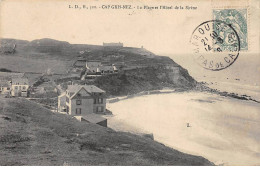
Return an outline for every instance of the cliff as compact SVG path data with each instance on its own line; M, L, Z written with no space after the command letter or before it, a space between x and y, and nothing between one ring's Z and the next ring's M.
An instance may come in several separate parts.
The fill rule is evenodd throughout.
M95 79L94 84L99 87L106 91L109 96L111 95L116 96L133 94L138 93L142 91L156 90L160 90L164 88L170 88L175 89L188 90L192 89L196 86L197 82L190 76L186 70L179 66L173 66L167 67L163 66L151 67L140 68L129 70L124 71L117 74L113 74L99 77Z

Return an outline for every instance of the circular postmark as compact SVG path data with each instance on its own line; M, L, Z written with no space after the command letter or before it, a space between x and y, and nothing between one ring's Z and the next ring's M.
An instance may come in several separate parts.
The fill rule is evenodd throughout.
M207 21L202 23L196 27L192 34L190 41L194 53L194 57L197 63L204 68L209 70L218 71L226 68L233 64L239 55L240 47L240 42L239 37L236 31L231 25L219 20L213 20Z

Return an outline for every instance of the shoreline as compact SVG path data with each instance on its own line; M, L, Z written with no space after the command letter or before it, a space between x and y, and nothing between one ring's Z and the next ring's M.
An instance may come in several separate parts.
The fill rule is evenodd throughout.
M174 89L166 90L162 89L164 90L158 90L144 91L134 94L123 96L115 96L106 100L108 101L106 102L110 103L114 103L120 101L129 99L140 96L152 95L157 94L163 94L174 93L177 91Z
M144 96L158 94L164 94L186 92L205 92L222 96L236 99L240 100L251 101L258 103L260 103L260 101L253 99L251 96L247 95L240 95L236 93L232 93L224 91L221 91L217 89L213 89L209 87L202 84L204 82L199 82L200 86L199 84L195 89L188 89L186 90L182 88L172 89L153 90L149 91L144 91L134 94L122 96L115 96L107 99L107 102L110 103L115 103L120 101L129 99L141 96Z
M203 157L211 161L216 165L231 165L238 164L245 165L243 158L249 158L248 164L255 164L255 156L250 157L257 140L243 134L248 132L253 133L257 132L256 122L249 119L258 119L257 106L259 105L255 102L242 102L246 99L239 99L227 96L223 97L218 94L204 91L192 90L194 91L182 92L164 92L170 95L155 95L162 94L158 92L141 97L134 96L130 97L135 99L130 99L126 97L120 98L113 103L109 104L108 109L112 111L114 115L109 118L110 123L109 127L117 131L128 132L140 135L149 134L154 136L154 140L167 146L182 152ZM235 144L240 148L235 159L230 159L230 155L237 151L231 147ZM244 110L250 108L250 114L243 114ZM244 142L251 142L248 146L244 146ZM191 127L186 127L186 123L190 123ZM240 137L241 141L233 141ZM219 106L224 104L226 106Z
M209 87L204 85L203 86L203 82L200 82L198 83L202 84L201 86L197 87L196 91L197 90L198 91L207 92L215 94L226 97L234 98L239 100L243 100L252 101L258 103L260 103L260 101L256 100L250 96L245 94L241 95L238 94L233 92L232 93L225 91L221 91L217 89L213 89Z

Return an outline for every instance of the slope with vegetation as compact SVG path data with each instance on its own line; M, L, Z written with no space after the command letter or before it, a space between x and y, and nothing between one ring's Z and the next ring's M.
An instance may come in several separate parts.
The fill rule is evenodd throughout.
M100 60L109 64L120 64L127 67L139 67L151 65L166 64L172 60L168 57L156 55L143 48L132 48L128 47L118 48L106 48L102 46L95 45L81 44L71 44L67 42L50 39L40 39L31 41L27 41L12 39L0 39L0 58L2 62L0 65L1 68L9 68L14 71L25 71L43 73L47 71L47 69L52 69L53 73L62 73L66 74L68 69L70 69L73 64L79 57L88 60ZM4 52L7 51L15 45L16 47L14 53L8 53Z
M0 101L0 160L0 165L213 165L211 162L201 157L185 154L167 147L148 138L131 134L130 133L116 132L111 129L102 127L94 124L79 122L67 115L56 114L32 102L22 99L13 98L9 99L1 98Z
M146 67L127 70L120 71L119 73L113 74L109 74L98 77L92 80L86 79L88 80L81 80L78 78L64 78L56 79L55 82L63 87L64 90L68 87L66 86L71 84L71 83L84 85L85 84L90 85L94 85L106 91L107 96L119 96L135 94L144 91L167 89L175 89L181 91L185 91L190 90L195 88L198 84L188 73L188 71L177 65L173 65L169 68L162 65L157 66L150 66Z
M166 88L171 88L178 89L187 90L191 89L195 87L197 83L193 78L189 76L188 72L184 69L180 67L173 67L169 69L162 66L156 67L149 67L123 71L118 74L106 75L95 79L94 84L99 87L107 91L107 94L116 96L134 94L144 91L155 90L160 90Z

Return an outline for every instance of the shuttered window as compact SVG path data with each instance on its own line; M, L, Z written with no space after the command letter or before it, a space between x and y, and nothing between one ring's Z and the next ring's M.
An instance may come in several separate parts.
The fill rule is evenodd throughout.
M76 114L81 114L81 108L76 108Z

